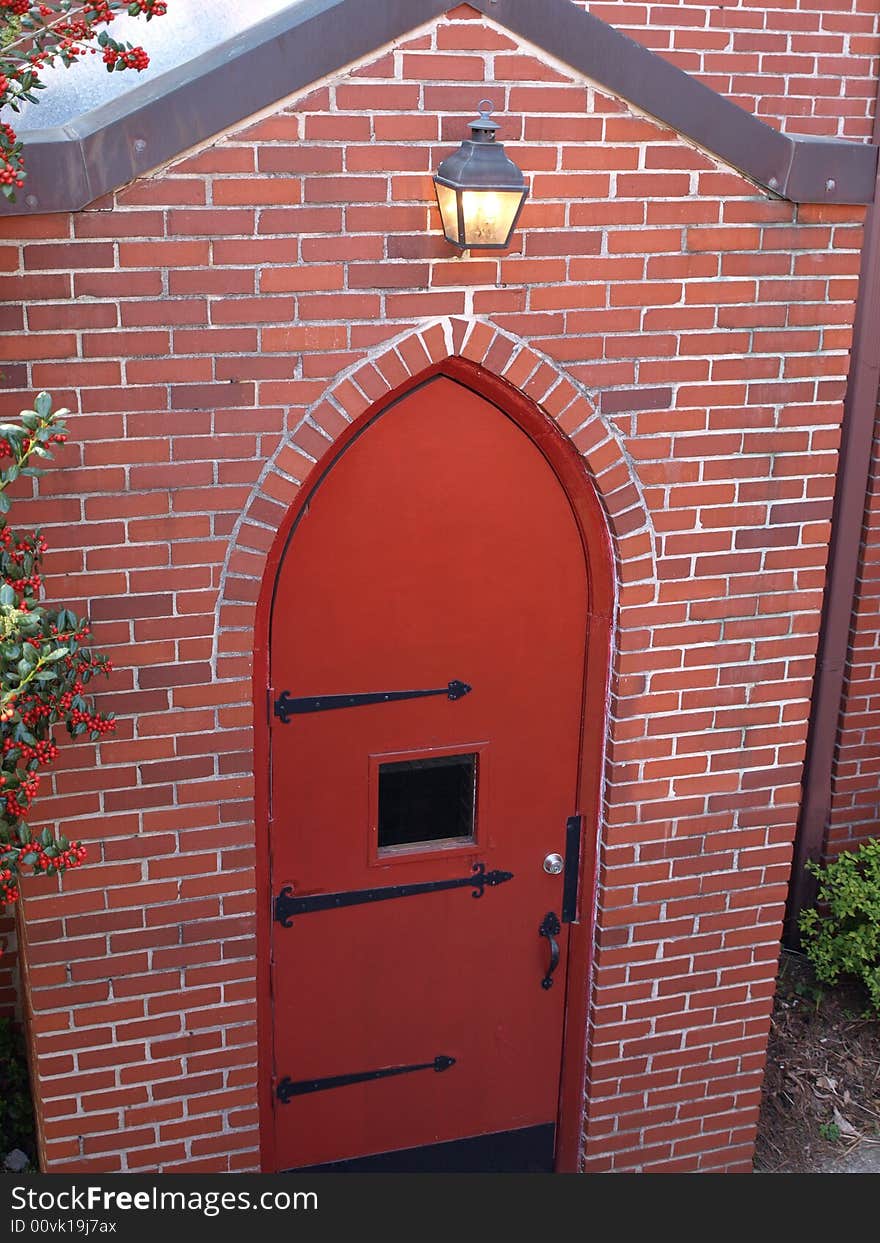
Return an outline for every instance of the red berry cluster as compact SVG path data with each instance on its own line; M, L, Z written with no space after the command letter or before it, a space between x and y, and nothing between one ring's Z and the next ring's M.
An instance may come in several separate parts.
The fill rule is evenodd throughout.
M6 581L12 586L15 591L22 595L26 594L36 596L42 587L42 578L37 572L30 575L18 578L7 577Z
M0 526L0 565L2 563L4 580L22 597L18 606L27 612L27 598L34 599L38 596L44 581L39 571L40 560L47 547L44 537L38 533L25 539L17 538L12 530L6 526Z
M17 886L17 876L7 866L0 869L0 903L12 904L18 900L20 892Z
M143 47L135 47L127 49L109 44L103 50L103 60L106 65L114 67L119 63L123 64L126 68L130 68L140 71L149 66L149 58Z
M23 170L24 160L21 154L21 146L17 141L15 133L11 126L7 123L0 123L0 185L15 186L20 187L23 183ZM3 78L7 83L7 91L0 91L0 105L8 96L8 79Z
M87 0L83 7L83 12L87 21L94 25L109 24L114 18L114 13L110 6L109 0Z
M32 859L29 865L34 875L62 874L65 870L79 868L87 855L86 848L79 842L72 843L61 849L58 845L44 847L41 840L30 840L27 844L18 847L18 853ZM18 872L9 866L0 866L0 904L11 904L19 900Z
M45 552L47 548L46 540L41 534L29 540L25 539L16 540L12 529L4 525L0 530L0 544L5 552L11 556L16 557L20 554L32 549L36 552Z
M58 748L56 743L50 739L40 739L32 746L22 741L17 741L7 736L3 741L2 751L4 756L15 750L20 752L21 758L27 762L34 760L40 765L46 765L54 760L58 754ZM6 778L0 772L0 785L5 784Z
M6 792L4 799L6 816L10 819L20 819L27 814L28 807L39 791L40 779L38 773L28 770L22 778L18 787ZM0 779L0 784L5 785L7 779L3 775Z
M31 866L35 874L42 873L62 872L68 868L77 868L85 858L87 853L86 848L80 843L75 843L53 855L48 854L41 843L33 842L33 850L37 855L37 859Z
M21 448L17 450L6 438L0 438L0 460L7 458L17 459L28 454L33 443L33 439L26 435L21 441ZM66 433L52 433L46 441L46 445L66 443L67 438ZM0 129L5 128L0 125Z
M102 735L111 732L115 727L115 721L103 717L99 714L91 714L79 709L71 709L70 720L74 726L84 725L90 733L95 732Z

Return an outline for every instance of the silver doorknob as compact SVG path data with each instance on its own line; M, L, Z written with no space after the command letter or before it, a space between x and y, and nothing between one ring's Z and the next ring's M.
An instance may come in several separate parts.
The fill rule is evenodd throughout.
M543 868L545 872L551 875L558 875L563 871L564 865L563 857L557 853L550 853L545 858L543 862Z

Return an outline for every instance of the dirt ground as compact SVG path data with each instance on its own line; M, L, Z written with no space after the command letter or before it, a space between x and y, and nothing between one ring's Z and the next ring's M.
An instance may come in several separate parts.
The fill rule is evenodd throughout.
M783 950L773 1013L754 1167L758 1173L880 1173L880 1019L864 1017L867 997L859 982L842 983L832 989L817 984L805 957Z

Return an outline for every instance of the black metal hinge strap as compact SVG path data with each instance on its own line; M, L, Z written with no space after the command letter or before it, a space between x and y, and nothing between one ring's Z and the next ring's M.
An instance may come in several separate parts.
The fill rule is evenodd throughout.
M325 695L308 697L292 698L287 690L281 692L274 704L274 713L285 725L292 715L312 713L336 709L442 695L454 702L471 692L472 686L454 678L444 687L433 689Z
M287 1103L292 1097L368 1081L376 1080L424 1070L433 1070L439 1073L447 1070L455 1064L456 1059L447 1055L437 1055L432 1061L425 1063L392 1067L308 1080L294 1081L285 1076L276 1086L276 1096L283 1103Z
M379 901L414 896L438 891L469 887L473 889L472 897L480 899L486 887L494 887L513 879L513 873L497 870L486 872L484 863L475 863L470 876L448 880L387 886L370 889L318 894L295 897L291 886L284 886L274 900L274 919L284 927L290 927L293 916L324 910L335 909Z
M580 864L583 816L576 815L568 818L566 826L566 842L561 919L563 923L575 922L577 915L577 905Z

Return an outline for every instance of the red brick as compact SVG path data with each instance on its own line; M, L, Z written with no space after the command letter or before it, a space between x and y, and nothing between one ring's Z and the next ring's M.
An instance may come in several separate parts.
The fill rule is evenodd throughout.
M41 270L60 269L64 271L101 268L113 268L115 261L114 248L111 243L67 243L63 244L37 244L23 247L24 265L26 269Z

